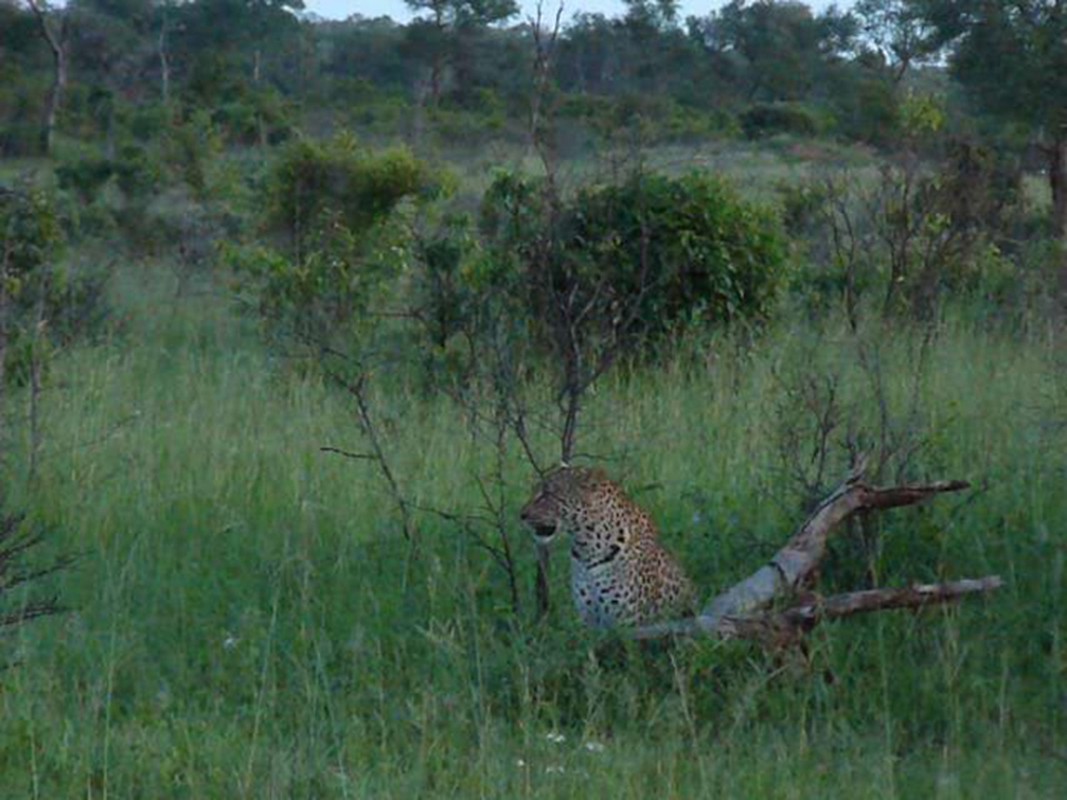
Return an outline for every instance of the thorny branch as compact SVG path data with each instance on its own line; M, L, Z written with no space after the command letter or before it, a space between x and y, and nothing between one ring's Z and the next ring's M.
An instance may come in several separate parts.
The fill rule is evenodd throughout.
M383 448L377 427L372 416L366 393L366 373L362 374L353 382L331 370L327 370L328 376L344 389L354 398L361 429L371 448L371 453L354 453L331 447L322 447L324 451L338 453L350 458L364 459L375 461L401 514L404 538L413 545L417 543L417 532L411 513L411 504L401 490Z
M23 515L7 515L0 519L0 597L19 586L52 574L70 566L75 560L70 557L59 558L48 566L27 570L18 568L19 560L28 551L43 542L39 532L28 532L23 525L25 521ZM15 611L0 615L0 630L22 624L36 618L60 613L64 609L54 597L23 605Z

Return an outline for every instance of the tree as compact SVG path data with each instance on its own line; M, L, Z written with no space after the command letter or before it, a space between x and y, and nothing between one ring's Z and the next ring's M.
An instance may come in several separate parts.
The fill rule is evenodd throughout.
M704 20L691 22L691 28L703 35L705 47L725 60L744 85L748 99L758 101L782 101L802 99L809 93L826 64L850 47L855 31L854 18L840 14L832 7L820 16L814 16L808 6L800 2L765 0L749 3L744 0L734 0Z
M938 43L950 49L950 69L979 108L1008 125L1020 127L1045 155L1053 208L1052 223L1056 238L1067 242L1067 2L1059 0L908 0L908 5L936 30Z
M38 21L41 35L47 44L52 54L53 66L53 79L49 89L44 109L40 137L40 148L43 154L47 155L51 154L56 123L68 81L69 71L69 61L67 44L68 18L66 14L50 8L44 0L26 0Z
M79 83L91 86L91 105L95 120L106 133L106 157L114 158L116 146L116 114L121 98L133 99L143 90L144 84L142 72L151 54L148 37L153 13L151 0L70 0L65 10L71 27L69 48L71 65Z
M624 0L627 10L623 23L635 27L659 30L665 30L675 27L678 21L678 0Z
M893 82L898 84L911 66L928 58L936 52L937 46L935 32L915 5L907 0L861 0L856 5L854 11L859 18L862 31L867 42L878 54L891 71Z
M427 15L418 18L408 26L410 50L430 65L430 93L434 106L439 103L446 71L450 66L462 70L467 66L467 59L477 38L486 27L505 21L519 12L516 0L405 0L414 13Z
M173 5L175 27L181 27L184 46L195 57L250 59L250 73L253 84L259 84L263 74L263 57L264 47L278 53L278 43L297 30L300 24L292 12L303 8L303 0L197 0L199 1Z

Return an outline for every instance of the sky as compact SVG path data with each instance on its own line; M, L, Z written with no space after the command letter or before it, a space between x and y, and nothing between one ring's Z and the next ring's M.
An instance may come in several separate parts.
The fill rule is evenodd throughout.
M306 9L326 18L343 19L353 14L360 14L366 17L389 16L400 22L407 22L413 16L403 0L305 0ZM622 0L565 0L564 17L569 18L578 11L603 13L608 16L620 16L625 6ZM703 16L723 4L728 0L681 0L681 19L691 15ZM830 0L808 0L807 5L820 10L831 4ZM531 13L537 0L519 0L525 13ZM557 4L552 0L545 0L544 8L555 10ZM838 5L843 7L852 4L847 0L839 0Z

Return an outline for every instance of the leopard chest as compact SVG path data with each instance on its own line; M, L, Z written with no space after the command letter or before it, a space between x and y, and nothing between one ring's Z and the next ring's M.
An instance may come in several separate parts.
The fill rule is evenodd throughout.
M573 601L584 624L597 628L645 624L665 615L685 608L691 610L696 597L692 585L677 563L658 542L648 518L639 514L621 521L628 524L588 525L574 529L571 552L571 585ZM610 519L610 523L619 523L620 519Z
M634 579L634 566L631 562L630 546L633 534L615 518L594 522L584 519L575 528L571 549L571 588L574 602L582 622L593 627L604 628L633 622L643 604L639 585Z
M609 564L593 565L581 559L571 557L571 590L574 604L583 623L596 628L609 628L617 625L632 623L641 604L625 562L619 559Z

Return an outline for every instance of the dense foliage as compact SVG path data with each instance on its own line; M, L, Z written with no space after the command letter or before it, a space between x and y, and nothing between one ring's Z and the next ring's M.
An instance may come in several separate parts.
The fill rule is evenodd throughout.
M52 32L67 31L63 40L69 71L60 101L59 129L74 135L118 137L153 105L174 119L205 107L229 141L247 144L282 140L296 126L321 126L331 116L368 133L386 136L402 125L412 135L454 146L457 130L474 139L485 126L521 137L533 84L530 65L531 23L518 17L515 3L414 2L419 17L407 25L355 15L342 23L295 15L299 3L210 0L180 4L133 0L77 0L50 12ZM680 19L673 3L635 2L620 19L580 13L566 23L552 57L552 81L566 102L599 101L625 115L625 108L667 102L691 120L681 129L654 111L640 115L648 136L663 140L688 137L693 129L724 130L722 118L743 114L753 104L794 102L821 116L832 133L883 141L887 131L865 131L850 122L856 106L893 105L892 93L874 89L893 85L894 72L871 54L855 16L830 11L817 15L801 3L733 3L702 18ZM22 3L4 0L4 88L0 93L0 143L7 154L33 153L52 78L49 48L33 15ZM542 25L551 26L553 9L546 7ZM585 132L600 136L593 124Z
M283 147L267 176L260 213L260 230L273 245L250 241L229 248L230 261L245 279L244 287L261 316L273 326L324 343L347 324L365 315L383 283L396 278L403 270L404 260L399 239L404 233L389 224L396 209L406 199L429 198L440 190L440 177L406 150L396 149L380 153L371 152L349 135L339 135L325 143L297 140Z
M588 307L585 317L602 328L615 327L617 335L660 336L693 323L754 320L766 317L786 276L784 244L772 214L741 199L733 189L721 181L698 172L678 178L638 172L619 184L586 188L548 214L542 184L509 174L499 176L483 200L482 226L500 259L518 258L515 268L528 277L527 293L534 317L553 314L553 300L563 292L577 307Z

